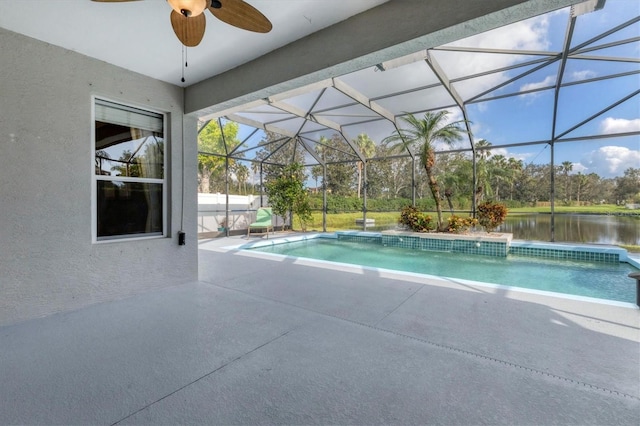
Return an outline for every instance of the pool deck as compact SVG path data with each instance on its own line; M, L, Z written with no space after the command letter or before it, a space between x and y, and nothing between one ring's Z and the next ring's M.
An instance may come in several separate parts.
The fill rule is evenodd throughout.
M133 297L6 326L0 328L0 424L537 424L597 424L636 425L640 414L640 309L519 291L512 288L477 286L465 282L394 273L367 268L333 265L226 249L248 240L243 237L199 241L200 281L141 294Z

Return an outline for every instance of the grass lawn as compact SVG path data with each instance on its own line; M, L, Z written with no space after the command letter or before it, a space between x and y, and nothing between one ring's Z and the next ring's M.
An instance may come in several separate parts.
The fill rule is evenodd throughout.
M353 229L361 229L361 225L356 225L355 221L362 218L362 212L352 212L350 213L328 213L326 218L327 222L327 232L333 232L338 230ZM400 212L367 212L367 219L375 219L377 225L384 225L397 223L400 215ZM312 212L313 222L307 226L307 230L322 230L322 212Z

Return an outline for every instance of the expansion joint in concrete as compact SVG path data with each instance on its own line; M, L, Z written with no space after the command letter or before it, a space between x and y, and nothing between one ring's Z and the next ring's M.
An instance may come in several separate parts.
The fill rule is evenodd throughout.
M383 321L388 317L398 310L401 307L416 294L425 286L421 285L419 287L397 306L392 310L388 313L386 314L379 320L374 324L374 327L376 327Z
M248 351L223 364L211 371L199 377L169 393L154 401L135 411L111 424L111 426L114 426L129 418L177 393L194 384L214 374L228 366L274 342L285 336L298 327L289 330Z
M249 296L302 310L308 312L357 325L388 334L392 334L396 336L409 339L443 350L456 353L490 362L556 380L607 394L640 401L640 396L631 395L626 393L610 389L551 373L481 354L454 347L433 342L428 340L379 327L378 325L381 320L372 325L346 318L311 309L301 306L271 298L208 282L206 283L224 289L240 293ZM408 297L409 298L416 294L423 286L422 284L418 290ZM403 302L393 310L396 311L404 302Z

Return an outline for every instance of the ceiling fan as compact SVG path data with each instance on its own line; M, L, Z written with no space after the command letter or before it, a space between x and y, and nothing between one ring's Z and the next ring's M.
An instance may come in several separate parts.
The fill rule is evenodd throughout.
M271 23L259 10L242 0L166 0L173 9L170 16L171 25L177 37L184 46L191 47L197 46L201 41L205 33L206 21L204 10L208 9L216 18L228 24L246 30L261 33L267 33L273 28ZM140 0L91 0L95 2L115 3L135 1Z

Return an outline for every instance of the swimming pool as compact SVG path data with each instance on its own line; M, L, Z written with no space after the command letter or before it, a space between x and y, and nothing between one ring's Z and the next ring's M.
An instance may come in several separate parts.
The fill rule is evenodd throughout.
M626 262L598 262L550 259L515 255L504 257L485 256L460 253L414 250L353 241L340 241L334 238L312 238L281 244L268 244L248 249L282 255L373 267L451 278L463 279L495 284L624 302L635 303L635 284L627 275L637 269Z

